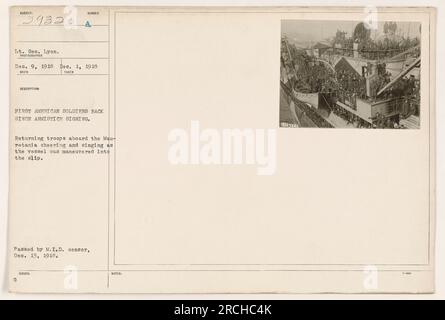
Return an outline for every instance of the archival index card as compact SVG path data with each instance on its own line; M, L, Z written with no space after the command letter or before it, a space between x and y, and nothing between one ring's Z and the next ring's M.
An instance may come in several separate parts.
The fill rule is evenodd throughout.
M180 293L407 292L434 292L435 152L434 105L435 75L435 10L431 8L289 7L177 8L139 7L40 7L11 7L10 182L9 284L13 292L171 292Z

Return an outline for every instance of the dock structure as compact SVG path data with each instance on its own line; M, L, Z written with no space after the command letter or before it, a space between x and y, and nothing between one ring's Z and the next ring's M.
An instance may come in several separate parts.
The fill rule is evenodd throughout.
M419 46L415 46L402 52L397 52L392 56L374 60L362 57L359 52L352 54L345 54L344 50L318 43L312 48L303 50L292 46L286 37L282 37L281 74L281 83L287 88L286 92L291 98L304 103L306 107L310 105L316 114L324 118L325 122L319 120L317 115L315 122L322 123L326 127L338 126L343 127L350 127L351 123L357 127L382 128L415 128L418 124L420 98L418 93L420 86L420 66L421 62ZM294 55L298 51L311 65L322 64L333 74L332 79L333 86L314 92L302 92L298 87L298 83L302 81L304 77L299 71L300 66L296 62ZM338 117L344 118L345 122L337 121ZM335 113L336 117L330 116L330 112ZM305 115L311 113L306 111Z

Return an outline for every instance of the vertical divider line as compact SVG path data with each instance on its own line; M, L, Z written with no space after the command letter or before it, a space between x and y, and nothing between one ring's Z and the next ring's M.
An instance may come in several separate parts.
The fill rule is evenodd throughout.
M116 120L117 115L116 110L116 78L117 74L116 61L116 49L117 43L116 38L117 28L116 17L117 13L115 10L113 13L113 67L113 128L114 147L113 152L113 265L116 265L116 165L117 149L116 126L117 118Z
M108 155L107 182L107 194L108 198L107 205L107 246L107 288L111 287L110 286L110 147L108 147ZM110 79L111 75L110 68L110 9L108 9L108 139L110 136L110 121L111 117L110 100L110 96L111 92L110 87Z

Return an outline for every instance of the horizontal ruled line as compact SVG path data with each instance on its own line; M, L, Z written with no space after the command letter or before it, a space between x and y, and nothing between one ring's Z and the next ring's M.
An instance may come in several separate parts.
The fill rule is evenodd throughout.
M18 76L107 76L110 74L15 74Z
M117 270L111 269L109 270L75 270L78 272L362 272L363 274L363 269L175 269L147 269L143 270L125 269ZM432 270L405 269L404 269L385 269L377 271L381 272L432 272ZM20 270L20 272L66 272L66 270L40 270L37 269L33 270Z
M101 59L106 60L110 58L108 57L17 57L17 59L23 60L40 59L77 59Z
M108 43L108 41L92 40L18 40L17 43Z
M19 24L16 26L20 27L24 26L25 27L65 27L65 25L63 24L50 24L46 25L42 24L43 25L27 24ZM98 27L108 27L108 25L98 24L91 24L91 25L87 27L84 25L68 25L68 27L83 27L87 28Z

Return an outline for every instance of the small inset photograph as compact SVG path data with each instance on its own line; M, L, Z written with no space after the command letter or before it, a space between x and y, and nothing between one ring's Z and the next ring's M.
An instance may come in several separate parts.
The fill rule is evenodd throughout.
M280 127L296 128L301 127L378 129L420 129L420 88L421 48L420 44L421 26L420 22L381 21L371 25L364 22L347 21L282 20L281 25L280 104Z

